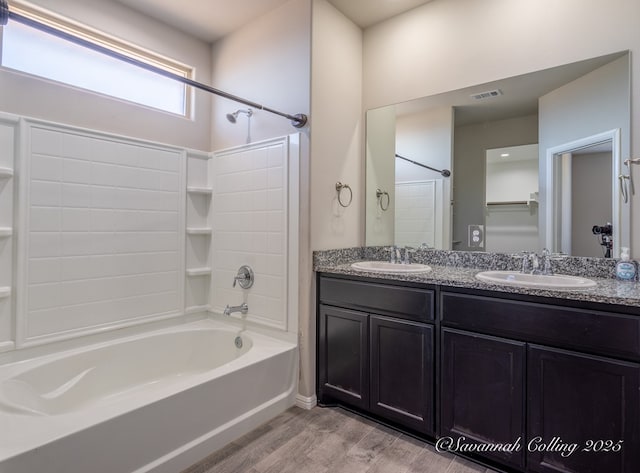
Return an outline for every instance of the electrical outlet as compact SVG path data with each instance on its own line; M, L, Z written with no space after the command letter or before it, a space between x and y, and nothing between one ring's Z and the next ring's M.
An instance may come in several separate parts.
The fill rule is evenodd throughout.
M484 247L484 225L468 225L468 246L473 248Z

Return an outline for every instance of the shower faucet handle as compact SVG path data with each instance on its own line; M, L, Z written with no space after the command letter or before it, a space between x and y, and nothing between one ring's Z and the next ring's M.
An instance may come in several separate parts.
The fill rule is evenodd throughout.
M234 278L232 287L236 288L236 284L239 284L241 288L245 289L249 289L253 285L254 281L254 273L252 269L248 265L244 265L239 268L235 277Z

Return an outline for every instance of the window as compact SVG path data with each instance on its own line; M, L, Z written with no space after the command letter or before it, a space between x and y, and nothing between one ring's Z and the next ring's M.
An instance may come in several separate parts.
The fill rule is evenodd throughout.
M189 116L189 88L181 83L41 31L13 20L2 28L2 43L1 66L136 103L184 116ZM191 78L193 72L191 68L96 31L34 8L18 7L12 4L11 10L54 28L183 77Z

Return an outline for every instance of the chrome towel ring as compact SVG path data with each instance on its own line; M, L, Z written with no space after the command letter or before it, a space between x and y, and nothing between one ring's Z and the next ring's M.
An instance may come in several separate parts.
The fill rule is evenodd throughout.
M383 211L387 211L389 207L390 203L390 198L389 193L378 188L376 191L376 196L378 200L378 204L381 210ZM383 203L386 196L386 204Z
M352 202L353 196L353 194L352 190L348 184L344 184L340 182L337 182L335 187L337 192L337 196L338 202L341 206L345 208L349 206ZM342 199L342 191L346 188L349 192L348 202L344 203Z

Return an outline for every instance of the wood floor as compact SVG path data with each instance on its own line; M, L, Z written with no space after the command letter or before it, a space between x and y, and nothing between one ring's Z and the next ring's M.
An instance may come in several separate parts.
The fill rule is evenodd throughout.
M309 411L294 407L262 426L186 470L182 473L495 473L491 470L449 454L437 453L432 446L351 413L338 408L315 408Z

